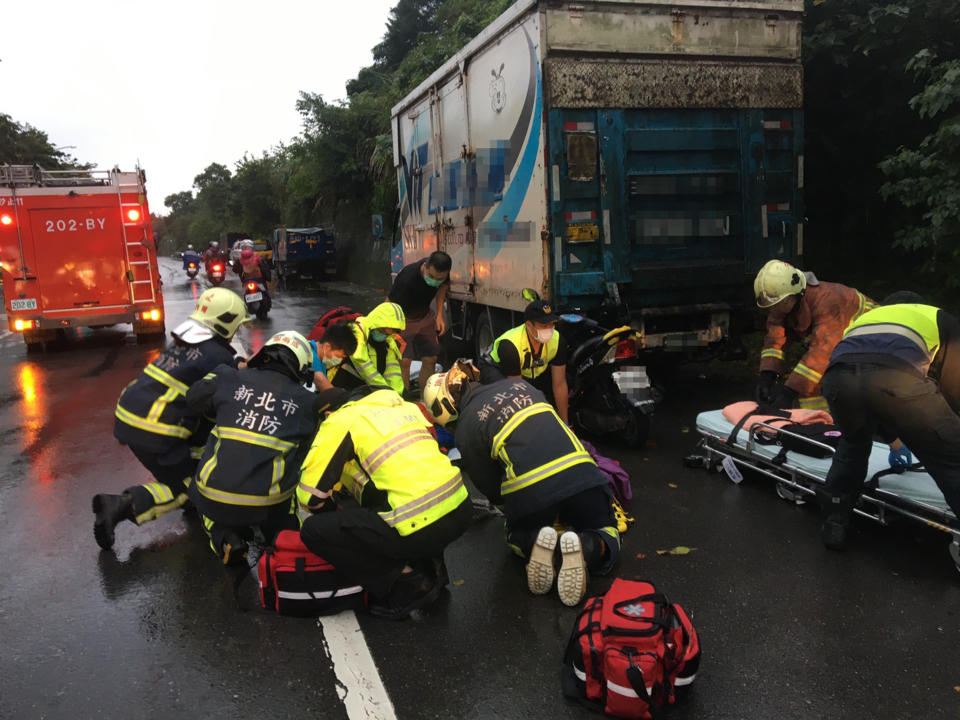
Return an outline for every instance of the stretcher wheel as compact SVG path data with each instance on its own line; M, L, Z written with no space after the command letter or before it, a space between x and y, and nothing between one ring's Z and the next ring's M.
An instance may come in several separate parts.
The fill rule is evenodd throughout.
M806 499L803 494L789 486L784 481L778 481L776 484L776 492L779 497L784 500L799 506L806 504Z

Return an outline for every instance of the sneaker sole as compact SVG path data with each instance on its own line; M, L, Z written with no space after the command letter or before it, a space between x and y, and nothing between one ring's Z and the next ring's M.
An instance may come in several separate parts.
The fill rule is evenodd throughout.
M567 606L573 607L579 604L586 592L586 568L579 536L572 532L565 532L560 538L560 546L562 557L561 567L557 579L558 594L562 603Z
M548 527L543 527L540 531L531 553L526 569L528 589L535 595L545 595L551 590L554 579L554 553L557 543L557 535L555 529Z

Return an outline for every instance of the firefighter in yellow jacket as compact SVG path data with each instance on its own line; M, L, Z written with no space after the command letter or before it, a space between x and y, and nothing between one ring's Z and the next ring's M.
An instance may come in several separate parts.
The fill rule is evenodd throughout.
M357 344L356 350L338 367L330 372L329 377L334 386L350 390L364 385L391 388L398 393L403 393L404 389L401 365L404 344L399 334L406 326L405 317L402 309L397 303L385 302L378 305L369 314L357 318L348 325L353 333Z
M830 357L849 323L876 306L873 300L854 289L840 284L820 281L810 272L804 272L783 261L771 259L759 272L755 279L754 288L758 307L769 311L766 336L761 353L760 375L756 395L757 402L786 409L797 404L803 408L828 410L822 392L822 377L830 361ZM779 388L776 383L784 368L784 350L789 336L808 343L807 350Z
M448 580L442 558L444 548L467 530L473 511L460 473L441 452L420 409L390 389L366 387L349 394L336 388L319 393L335 409L322 423L303 464L297 494L299 505L314 514L304 521L300 536L307 547L331 562L348 579L364 587L371 596L370 612L381 617L400 619L436 600ZM332 492L339 482L355 501L338 508L333 505Z

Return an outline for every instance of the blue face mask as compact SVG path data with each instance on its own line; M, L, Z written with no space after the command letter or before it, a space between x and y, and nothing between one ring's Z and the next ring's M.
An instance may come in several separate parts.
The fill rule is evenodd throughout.
M427 285L431 287L437 288L441 286L445 281L443 280L439 280L435 279L428 275L424 275L424 280Z
M388 336L382 332L377 330L373 330L370 334L372 340L379 342L384 342Z

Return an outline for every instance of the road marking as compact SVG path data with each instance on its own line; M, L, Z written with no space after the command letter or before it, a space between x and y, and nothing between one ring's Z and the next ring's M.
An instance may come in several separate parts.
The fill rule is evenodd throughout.
M397 720L395 712L353 611L345 611L336 615L318 618L318 623L324 634L324 651L332 663L337 680L337 690L344 705L350 720Z

